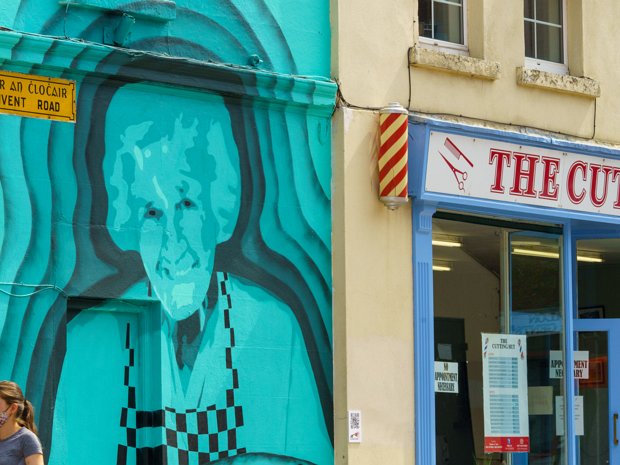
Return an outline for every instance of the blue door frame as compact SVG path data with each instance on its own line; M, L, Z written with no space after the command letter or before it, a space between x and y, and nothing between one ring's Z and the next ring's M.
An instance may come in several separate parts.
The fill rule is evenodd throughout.
M434 328L433 324L434 312L432 264L432 217L436 210L436 204L427 204L413 201L413 278L414 312L415 414L416 464L436 465L435 424L434 361ZM574 241L572 233L572 226L569 222L562 225L562 247L565 252L561 254L562 258L562 296L566 315L574 315L575 301L573 286L575 277L574 260ZM569 465L577 465L572 413L566 415L567 455ZM574 347L573 318L564 318L564 347ZM566 412L573 412L574 387L573 383L565 383L565 404ZM565 366L573 366L573 353L569 349L565 354ZM518 218L505 216L517 221L527 221L533 218Z

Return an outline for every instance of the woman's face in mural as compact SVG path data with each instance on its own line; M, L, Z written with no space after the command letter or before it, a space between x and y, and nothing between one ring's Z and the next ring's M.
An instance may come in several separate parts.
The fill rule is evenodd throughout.
M139 242L139 250L145 269L154 291L170 315L176 320L186 318L199 308L206 294L212 272L217 232L217 225L211 210L210 199L200 182L191 176L191 170L180 167L166 171L166 157L169 146L168 141L160 141L144 148L144 163L142 168L136 167L136 176L133 193L140 201L138 214L141 222ZM180 152L177 156L181 162L187 157Z
M137 247L153 290L167 312L175 320L186 319L201 307L205 299L212 275L216 245L229 237L236 221L238 180L237 154L226 153L225 135L221 124L209 119L207 124L201 125L199 119L178 114L162 122L147 121L125 127L121 132L121 148L117 151L112 174L108 182L119 194L111 197L110 206L115 228L134 222L137 235Z

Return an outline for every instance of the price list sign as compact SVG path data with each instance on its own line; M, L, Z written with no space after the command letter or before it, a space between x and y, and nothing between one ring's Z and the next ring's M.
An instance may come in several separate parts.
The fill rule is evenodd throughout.
M488 334L482 332L483 387L484 407L484 431L485 435L484 448L485 453L500 452L529 452L528 400L527 395L527 360L526 335Z

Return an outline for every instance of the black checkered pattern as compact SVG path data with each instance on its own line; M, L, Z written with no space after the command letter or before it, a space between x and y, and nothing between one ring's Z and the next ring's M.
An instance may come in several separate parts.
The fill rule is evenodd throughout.
M118 445L117 460L117 464L121 465L136 465L137 435L137 424L136 420L137 416L136 401L136 382L130 377L135 373L132 369L135 365L135 350L131 346L131 327L128 322L126 326L125 348L127 355L126 365L124 367L124 385L127 390L127 405L121 409L120 425L125 431L125 442Z
M246 449L238 445L237 432L244 424L242 407L236 403L236 392L239 387L238 371L234 366L235 333L230 319L232 304L227 273L218 274L221 295L220 300L226 302L223 311L225 329L229 335L228 345L225 349L226 370L229 375L229 389L225 390L226 400L221 405L213 404L203 409L178 410L173 407L167 407L158 411L141 411L136 409L136 389L132 374L135 363L134 350L131 346L130 325L127 325L125 350L127 350L128 360L124 370L124 384L127 389L127 406L122 408L120 425L126 432L126 441L118 445L117 465L204 465L220 459L245 453ZM137 443L137 432L148 427L151 432L160 432L166 443L156 447L140 447Z

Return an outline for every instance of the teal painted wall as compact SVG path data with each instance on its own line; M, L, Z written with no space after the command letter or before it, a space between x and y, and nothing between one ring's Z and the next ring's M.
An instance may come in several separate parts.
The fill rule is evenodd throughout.
M0 46L1 70L76 80L76 124L0 114L0 379L16 380L36 407L41 439L50 464L82 464L333 463L330 152L330 118L335 99L335 85L329 81L329 2L276 0L245 2L79 0L78 5L49 0L4 1L0 9ZM133 18L127 35L118 29L123 13Z
M111 0L3 0L0 10L0 25L14 30L94 42L103 44L105 31L116 27L119 14L124 11L135 17L135 25L130 31L123 46L132 49L156 51L168 55L235 64L245 66L250 56L256 54L263 60L259 68L289 74L330 77L330 37L329 2L325 0L215 0L206 2L202 0L161 0L133 1ZM97 10L97 5L111 9Z

